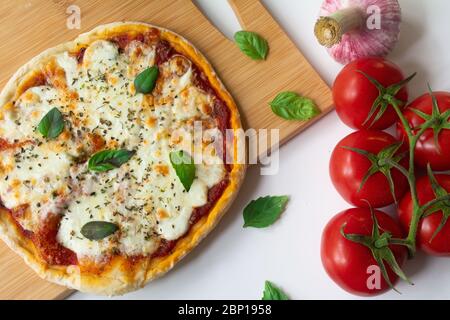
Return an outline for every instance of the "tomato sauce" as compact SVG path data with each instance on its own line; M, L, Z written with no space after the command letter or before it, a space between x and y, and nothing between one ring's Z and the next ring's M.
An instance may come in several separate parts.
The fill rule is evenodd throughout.
M7 149L14 148L14 145L9 143L7 140L0 138L0 151L9 150Z
M23 93L27 90L33 87L40 86L48 85L48 80L44 72L40 71L27 79L18 86L17 91L17 95L21 95Z
M63 246L57 241L56 237L59 227L61 216L57 215L51 215L42 225L38 232L34 233L29 230L24 229L17 219L23 216L29 205L22 205L12 209L5 208L1 202L0 207L5 210L10 214L16 226L24 236L32 241L38 250L42 258L48 263L52 265L75 265L78 263L76 254L71 250Z
M110 40L115 43L116 43L120 50L123 51L128 44L133 41L135 41L144 42L144 38L143 34L131 35L127 34L123 34L114 37Z
M86 49L86 47L81 48L78 52L77 51L76 58L77 62L80 64L82 63Z
M168 42L164 41L159 41L156 46L155 61L155 62L158 66L169 60L175 53L175 52Z
M41 225L39 229L32 237L33 242L38 249L43 259L51 265L74 265L78 264L76 253L60 244L56 238L62 216L60 215L50 214L47 218Z
M144 33L140 33L132 34L126 33L114 36L109 40L111 41L115 43L116 43L119 48L120 51L123 51L130 42L135 41L142 42L150 45L156 42L159 38L159 30L155 29L152 29Z
M177 240L173 240L169 241L169 240L162 239L160 244L157 250L153 253L151 257L153 258L158 257L162 257L167 255L171 253L176 244Z
M24 229L18 221L17 218L23 215L23 212L20 211L25 210L29 206L20 206L20 208L12 210L7 209L0 201L0 206L2 209L7 211L7 212L12 218L16 226L22 234L26 237L31 239L31 238L33 234L31 231Z
M4 151L10 149L19 148L27 144L33 142L31 141L12 142L12 143L4 139L0 138L0 151Z
M204 206L195 208L192 213L190 219L190 225L192 225L199 221L203 216L207 215L221 196L226 188L229 184L229 180L226 178L208 190L208 201Z

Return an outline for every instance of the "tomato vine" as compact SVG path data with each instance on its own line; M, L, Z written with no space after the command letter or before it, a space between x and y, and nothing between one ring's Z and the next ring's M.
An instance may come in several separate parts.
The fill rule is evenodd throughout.
M450 195L445 195L438 197L435 199L422 206L419 203L417 192L414 165L415 149L420 137L424 134L426 130L433 128L436 119L432 117L425 122L420 128L417 133L413 133L415 128L411 128L407 120L402 113L399 103L395 98L389 98L390 102L398 116L405 130L409 143L409 157L410 165L408 170L400 166L393 164L398 169L405 175L408 180L410 187L411 195L413 203L413 214L408 233L407 238L403 239L391 239L391 244L398 244L407 246L411 256L414 256L416 249L416 238L419 222L428 209L433 206L444 202L450 200ZM436 100L430 86L429 89L429 94L432 96L434 108L438 108ZM429 167L428 173L430 180L434 180L433 173Z
M362 244L370 248L381 270L385 270L383 259L389 264L395 273L403 279L407 280L406 276L395 261L392 261L392 255L389 251L389 245L399 245L407 247L411 258L415 255L417 248L417 233L421 219L440 210L446 212L446 203L450 205L450 195L437 183L430 165L427 172L435 194L436 198L420 206L416 184L415 161L415 152L418 142L421 137L428 129L432 129L435 133L435 141L438 143L436 133L439 134L440 129L450 127L448 120L450 113L440 113L438 103L436 98L429 85L428 88L432 98L433 108L433 114L423 118L425 123L416 128L412 128L407 119L403 113L402 108L406 102L400 100L395 97L399 90L414 78L414 74L399 83L386 88L381 85L378 81L362 71L358 71L366 77L379 91L379 96L374 102L372 108L366 121L376 114L375 119L379 119L386 110L388 106L392 106L406 134L409 150L409 166L407 169L394 159L388 157L384 160L385 164L398 170L407 178L410 189L413 208L412 218L409 226L408 235L404 238L394 238L387 234L373 233L371 237L365 237L363 242L361 236L341 234L347 239ZM444 214L440 225L433 236L434 237L444 225L450 215L450 208L448 215ZM390 259L384 259L378 254L380 249ZM383 247L374 246L380 242L381 237L383 240ZM377 229L378 225L376 219L373 220L374 228ZM389 280L386 276L386 272L382 272L384 277L391 287ZM410 110L420 115L418 110ZM437 143L436 147L439 148Z

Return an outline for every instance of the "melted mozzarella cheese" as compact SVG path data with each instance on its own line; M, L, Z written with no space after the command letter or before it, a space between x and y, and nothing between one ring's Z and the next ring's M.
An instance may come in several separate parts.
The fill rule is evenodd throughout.
M70 193L68 185L69 169L71 159L63 152L52 150L48 145L44 144L37 146L31 144L21 148L10 150L3 152L0 161L0 165L3 169L0 175L0 197L4 205L8 208L14 208L24 204L29 204L32 213L34 213L30 219L25 219L20 221L25 228L29 230L35 230L40 219L45 217L49 212L56 213L60 213L66 196Z
M90 45L85 51L83 58L83 63L84 69L87 74L94 72L100 74L104 74L116 64L117 58L119 53L116 45L111 42L103 40L97 40Z
M106 77L104 73L94 77L83 70L79 71L70 68L66 70L66 75L69 74L68 78L76 78L77 80L69 84L69 89L75 91L79 96L77 105L73 111L78 120L78 124L73 127L77 130L81 129L91 132L96 133L101 136L107 141L112 142L111 147L126 146L130 148L136 147L141 140L140 135L140 128L137 116L142 107L143 94L132 94L130 91L132 80L124 76L125 58L106 54L98 53L96 51L111 50L110 46L101 46L97 45L92 49L88 47L91 56L98 57L107 56L111 64L116 66L116 68L109 70ZM62 67L73 64L76 58L68 56L62 56ZM76 77L72 74L76 71Z
M164 84L162 92L162 96L165 97L174 97L181 93L184 90L191 84L192 74L192 70L190 67L181 77L177 76L174 76L168 77L168 81L165 81ZM170 70L173 74L176 70Z
M111 206L105 204L109 201L106 194L100 192L90 195L80 195L76 200L72 201L68 207L64 216L61 221L59 230L57 235L57 239L61 244L77 253L79 257L85 256L100 257L104 254L108 253L108 250L112 248L112 242L110 237L100 240L90 240L84 237L80 232L81 228L87 223L91 221L106 221L113 222Z
M0 136L8 140L32 138L38 124L44 115L53 108L55 104L59 103L61 104L57 90L49 86L36 86L25 91L18 100L15 107L3 111L3 116L4 118L0 127Z
M40 145L24 147L22 158L23 168L17 169L15 160L18 150L3 152L0 164L0 197L8 208L31 202L33 218L22 224L31 231L46 212L59 213L63 215L57 237L59 242L76 253L80 258L87 257L98 259L113 251L119 251L128 255L149 255L157 249L161 239L176 240L187 231L193 210L206 204L208 200L208 190L223 179L226 174L222 160L215 155L211 156L203 149L192 151L193 137L191 119L198 119L207 122L209 127L215 123L207 111L214 101L210 95L193 86L191 63L185 58L177 55L160 67L164 82L149 104L149 97L135 92L133 82L136 74L155 63L155 52L153 47L134 41L120 54L117 46L111 42L100 40L91 44L85 51L83 62L80 66L75 57L66 52L56 56L57 65L64 70L68 92L72 93L73 101L67 101L67 93L47 86L31 88L24 93L13 110L4 113L0 122L0 137L10 140L28 138L37 141ZM105 149L117 149L122 148L135 151L133 157L119 168L106 172L89 172L86 163L74 163L72 156L79 157L90 150L85 145L93 133L102 138ZM194 156L199 154L211 158L216 162L204 161L196 166L196 177L189 191L185 190L169 160L170 151L184 150ZM41 118L53 107L57 107L64 115L69 140L59 137L54 141L43 140L35 129ZM87 240L80 232L82 226L90 221L108 221L119 225L119 232L99 241ZM11 191L11 183L4 181L6 175L19 182L15 192ZM24 180L31 180L35 183L31 189L24 185ZM31 154L46 159L38 162ZM52 196L55 190L59 192L56 197Z
M199 89L194 87L190 87L177 94L173 101L173 106L172 110L174 117L178 120L182 120L191 119L202 115L201 109L203 105L210 102L206 96L199 94Z
M68 54L68 52L63 52L65 53L59 54L56 58L57 64L64 69L66 78L66 83L69 85L73 84L77 79L79 76L79 72L80 72L76 58L73 57Z
M133 41L127 46L126 51L128 56L129 62L127 69L127 75L130 77L134 77L147 68L153 66L155 61L155 49L141 42L137 41Z

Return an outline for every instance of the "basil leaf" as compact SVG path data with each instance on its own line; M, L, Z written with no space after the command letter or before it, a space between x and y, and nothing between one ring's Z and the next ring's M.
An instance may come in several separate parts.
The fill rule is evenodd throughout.
M265 281L265 288L263 294L262 300L289 300L288 296L279 288L269 281Z
M49 111L41 120L38 125L37 129L41 133L44 138L54 139L60 135L64 128L64 120L62 115L60 111L55 107Z
M311 99L303 97L293 92L283 92L278 94L275 98L270 104L273 112L280 117L287 120L300 120L305 121L310 119L320 114L320 111L316 105Z
M254 60L265 60L269 51L269 47L267 41L256 33L247 31L239 31L235 33L234 38L236 43L242 52Z
M189 191L192 184L195 178L195 173L196 169L195 167L193 158L187 153L182 150L178 151L170 152L170 160L173 167L177 175L184 187L186 191Z
M153 66L146 69L136 76L135 81L134 79L134 84L136 91L137 92L147 94L152 92L156 84L156 80L157 80L159 74L159 70L157 66Z
M285 206L289 199L288 196L267 196L265 197L261 197L256 200L252 200L244 209L243 215L244 219L244 228L247 227L263 228L267 227L271 225L278 219L285 207Z
M92 156L89 160L88 165L89 170L94 171L101 172L108 171L113 169L118 168L124 163L126 162L134 155L135 151L130 151L123 149L117 150L105 150L98 152Z
M81 234L85 237L90 240L100 240L109 236L116 232L120 228L115 224L110 222L102 221L93 221L86 223L81 229Z

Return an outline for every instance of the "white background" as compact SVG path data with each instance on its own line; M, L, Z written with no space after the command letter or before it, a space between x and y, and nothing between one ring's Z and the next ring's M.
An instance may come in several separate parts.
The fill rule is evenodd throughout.
M274 176L260 176L258 167L250 168L237 200L216 229L192 252L164 277L148 284L145 288L116 299L260 299L265 279L272 281L284 289L292 299L360 299L343 291L327 277L320 260L320 241L322 229L333 215L350 207L339 196L331 184L328 173L328 161L335 144L351 131L338 121L334 111L280 149L280 172ZM403 12L402 37L396 48L389 58L401 66L407 75L415 71L419 73L410 88L412 99L426 92L426 81L436 90L450 90L450 44L448 40L450 25L448 17L450 2L445 0L400 0ZM341 68L314 39L313 28L322 0L265 0L265 5L330 86ZM392 292L376 297L386 299L419 299L450 298L450 259L429 257L419 254L414 260L408 261L405 270L416 285L410 286L404 283L397 285L402 295ZM243 229L242 210L248 202L260 196L277 194L288 194L291 198L287 208L279 221L267 229ZM229 37L241 28L226 0L198 0L197 4L219 29ZM94 299L99 297L76 292L71 299Z

